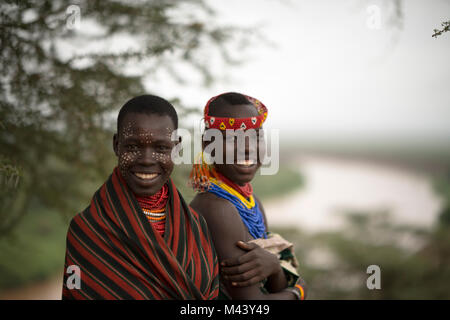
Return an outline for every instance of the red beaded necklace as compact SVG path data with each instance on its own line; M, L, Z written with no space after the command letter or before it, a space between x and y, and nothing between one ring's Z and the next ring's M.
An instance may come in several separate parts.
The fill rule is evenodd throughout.
M156 194L149 196L137 196L136 194L136 199L142 209L148 220L155 229L157 231L164 237L165 225L165 220L166 216L164 212L166 207L169 196L169 191L166 183Z
M213 169L212 172L214 173L212 174L216 176L216 179L220 180L237 191L243 196L248 199L252 194L253 192L253 188L251 184L249 183L244 184L246 185L241 186L233 182L217 171L218 170Z

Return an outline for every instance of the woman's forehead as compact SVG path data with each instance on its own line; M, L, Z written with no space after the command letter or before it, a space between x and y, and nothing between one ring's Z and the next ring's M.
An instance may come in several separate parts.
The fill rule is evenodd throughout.
M122 123L121 129L121 133L126 136L137 135L156 135L160 136L163 135L170 135L174 129L174 125L172 120L169 116L165 115L151 114L142 114L130 113L125 116Z

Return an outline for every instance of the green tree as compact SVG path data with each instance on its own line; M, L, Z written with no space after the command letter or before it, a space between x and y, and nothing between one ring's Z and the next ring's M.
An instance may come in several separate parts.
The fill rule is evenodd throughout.
M73 2L43 1L3 1L0 5L1 18L0 31L0 179L0 236L5 236L28 212L46 209L69 215L75 214L109 173L115 161L111 148L111 137L114 130L115 113L127 99L145 92L144 82L164 73L178 81L197 76L205 85L213 81L209 60L205 58L205 53L211 53L227 63L233 62L230 53L230 44L244 34L243 30L215 23L213 10L201 0L174 0L122 1L78 0ZM174 92L173 101L181 114L192 110L181 106ZM178 72L179 65L190 71Z

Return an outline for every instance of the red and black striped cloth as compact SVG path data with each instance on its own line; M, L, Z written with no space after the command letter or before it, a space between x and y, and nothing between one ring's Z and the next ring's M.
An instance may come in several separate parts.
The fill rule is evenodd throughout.
M66 299L217 299L219 284L218 261L205 220L187 205L171 180L168 181L170 198L167 207L166 229L163 237L153 228L143 213L133 194L132 194L116 167L112 174L102 187L96 192L89 206L73 218L68 229L62 298ZM66 281L72 275L66 269L72 265L80 267L81 288L68 289Z

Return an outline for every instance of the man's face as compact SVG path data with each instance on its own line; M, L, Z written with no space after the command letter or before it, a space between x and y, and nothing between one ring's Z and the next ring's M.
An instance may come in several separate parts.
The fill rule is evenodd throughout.
M261 160L259 157L259 147L264 146L262 134L260 137L260 129L255 129L257 141L252 141L251 144L247 136L245 140L245 145L243 150L239 150L245 155L245 161L238 161L237 155L238 153L238 143L236 137L227 137L226 131L222 131L224 148L223 153L223 164L214 164L216 170L232 181L240 185L250 182L254 177L261 164ZM235 105L222 108L221 113L214 115L216 116L225 117L242 118L258 116L258 113L256 109L253 105ZM226 164L227 153L227 149L234 152L234 162L230 164ZM250 159L251 154L256 155L256 159Z
M148 196L157 193L168 180L175 164L171 161L171 150L175 146L175 142L171 141L171 134L175 129L172 119L166 115L129 113L123 119L118 133L114 135L113 147L118 159L118 166L121 173L131 191L137 195L142 196Z

